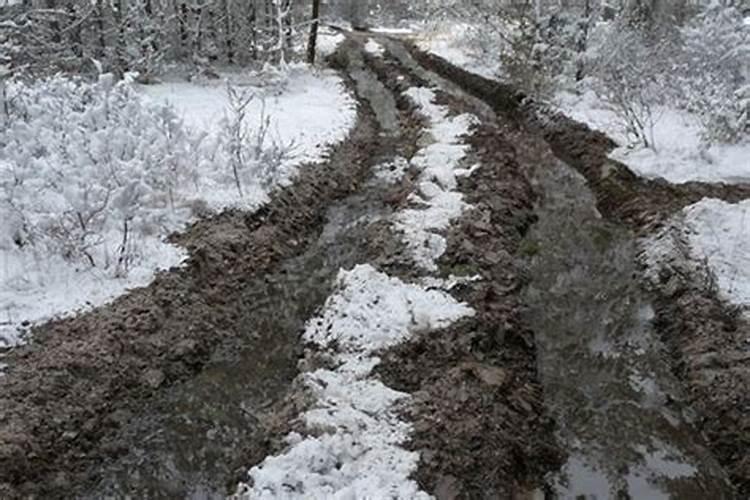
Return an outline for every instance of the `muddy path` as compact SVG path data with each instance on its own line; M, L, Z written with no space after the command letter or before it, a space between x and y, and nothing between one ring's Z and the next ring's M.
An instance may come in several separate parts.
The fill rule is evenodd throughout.
M436 140L405 90L427 86L452 116L468 112L478 118L463 140L467 151L457 189L471 207L444 232L447 247L432 278L458 279L449 292L477 313L441 330L422 333L382 354L377 376L390 387L412 395L402 414L413 427L408 447L421 455L415 478L422 489L438 498L575 498L578 494L609 498L741 498L750 488L748 378L744 323L713 295L694 286L688 274L675 269L682 281L645 291L638 262L638 239L684 206L708 194L732 201L750 195L750 186L674 185L638 179L624 166L606 159L610 140L522 98L514 90L463 72L398 40L376 37L386 51L381 57L364 51L369 34L351 34L329 62L340 71L360 102L358 121L347 141L333 148L327 162L302 168L295 183L273 194L271 203L254 213L230 211L198 222L173 240L190 251L186 266L159 275L154 283L84 315L36 327L32 342L7 354L6 376L0 377L0 498L225 498L257 463L284 448L284 439L309 401L296 379L316 359L299 337L329 295L337 272L365 262L406 282L424 279L391 216L413 205L419 173L409 160Z
M668 460L654 459L655 448L646 445L629 457L617 452L603 460L605 470L593 474L589 463L574 454L568 468L577 469L587 487L617 492L642 465L665 468L661 474L640 473L640 485L650 488L632 498L650 498L669 493L674 498L747 498L750 491L750 410L748 342L750 327L738 310L721 300L716 289L707 285L706 270L684 260L685 242L676 242L677 250L655 281L644 279L638 237L652 233L682 208L707 196L732 202L750 198L749 186L693 183L679 185L639 178L624 165L606 157L615 144L608 137L526 98L514 88L468 73L439 58L408 46L414 59L484 101L515 126L543 140L555 158L536 177L548 194L537 210L541 218L522 247L528 258L532 279L526 296L542 347L540 356L550 405L565 408L565 403L553 395L567 392L572 401L577 396L582 409L573 411L570 425L607 416L610 409L601 407L603 402L627 407L600 422L611 434L600 438L622 442L629 437L636 443L644 444L644 433L639 418L675 435L680 453L671 452ZM687 455L704 464L690 474L677 457ZM604 423L612 419L638 424L609 427ZM584 327L586 322L608 322L607 328ZM560 173L560 160L577 173ZM628 388L624 378L638 373ZM586 438L591 439L602 433L593 429ZM566 433L565 420L560 422L562 438ZM581 198L590 200L588 208L578 202ZM674 425L680 414L686 425ZM722 486L727 477L735 489ZM618 331L618 322L611 319L624 314ZM566 364L577 368L565 375ZM576 357L589 360L583 367ZM557 337L564 326L564 338ZM717 461L725 472L714 467ZM663 491L654 492L654 484Z
M188 249L191 255L185 267L160 274L151 286L134 291L108 305L77 317L42 325L33 331L33 342L6 354L7 371L0 381L0 496L7 498L34 496L49 498L130 494L139 497L223 496L229 483L237 483L239 466L265 454L267 441L259 415L283 395L295 375L300 346L295 342L302 324L325 299L335 272L365 256L362 234L347 226L359 217L378 215L383 195L361 190L371 169L385 151L389 156L401 152L392 130L393 124L371 110L387 104L374 101L375 90L362 99L357 124L346 142L332 149L327 162L303 168L294 184L273 194L271 203L254 213L231 211L199 222L174 240ZM350 87L368 87L351 70Z

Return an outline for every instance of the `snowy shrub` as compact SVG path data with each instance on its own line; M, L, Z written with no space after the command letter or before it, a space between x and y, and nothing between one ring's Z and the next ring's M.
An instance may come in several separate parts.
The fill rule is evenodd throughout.
M91 84L56 76L30 85L15 81L9 84L7 94L8 120L0 135L0 249L8 251L30 249L36 252L58 254L71 261L105 270L113 276L125 276L133 260L139 257L139 239L145 235L162 234L174 229L176 220L184 220L185 202L178 197L178 188L193 178L191 167L197 150L169 107L144 104L126 80L116 84L112 75L103 75L98 82Z
M658 106L670 98L670 87L667 83L670 76L667 70L674 47L673 42L666 40L649 40L641 32L622 26L617 29L612 30L606 42L607 51L603 51L592 62L593 66L591 72L593 89L604 104L618 117L624 130L633 141L645 147L655 148L653 129L659 117Z
M704 127L704 141L709 142L737 142L748 136L748 97L748 73L750 69L750 31L743 23L743 15L736 9L713 5L689 24L683 31L684 49L681 61L678 82L683 91L683 101L686 107L699 117Z
M265 111L265 102L261 108L261 112L255 125L249 123L247 108L256 97L252 92L232 85L226 85L229 104L227 112L221 123L219 142L226 156L232 177L240 197L244 197L243 186L250 182L258 183L265 191L278 181L278 173L283 162L293 156L294 142L285 143L273 136L271 128L271 118Z

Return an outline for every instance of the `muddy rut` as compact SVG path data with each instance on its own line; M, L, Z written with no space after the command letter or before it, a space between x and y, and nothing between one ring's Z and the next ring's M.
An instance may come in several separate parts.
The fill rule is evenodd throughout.
M300 334L330 293L337 272L365 262L407 281L417 276L413 260L389 219L396 210L409 206L417 173L408 169L402 177L386 183L372 172L407 163L427 138L424 120L403 92L416 85L433 87L440 103L456 114L470 112L480 119L464 139L468 149L465 167L475 167L457 186L471 208L447 230L447 249L439 262L440 276L479 276L450 291L477 313L439 332L420 335L384 353L377 374L389 386L413 396L403 415L414 427L408 447L421 453L416 479L422 488L439 499L528 498L740 498L749 491L748 426L747 366L721 362L728 349L737 347L744 324L714 296L683 282L678 297L642 286L637 240L674 212L707 194L732 201L750 196L750 186L679 185L637 179L627 168L605 158L612 141L531 102L513 89L464 72L401 41L378 37L387 52L381 57L363 51L368 35L352 34L330 59L359 101L358 121L346 142L332 148L327 162L302 167L294 184L274 193L268 205L253 213L231 211L206 218L172 239L191 253L187 266L160 274L154 283L84 315L36 327L32 342L7 354L7 375L0 377L0 496L4 498L225 498L245 478L247 469L283 447L282 439L307 401L295 383L303 353ZM716 364L698 364L694 347L716 333L713 327L726 331L710 348L720 356ZM716 323L699 323L690 304L710 309Z

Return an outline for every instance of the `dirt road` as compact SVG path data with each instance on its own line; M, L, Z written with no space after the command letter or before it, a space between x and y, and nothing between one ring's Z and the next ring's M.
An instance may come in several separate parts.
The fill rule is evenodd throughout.
M331 59L360 101L358 121L348 140L333 149L326 163L304 167L294 184L275 193L267 206L254 213L229 212L204 219L173 239L191 252L187 266L161 274L153 284L82 316L37 327L33 342L6 355L7 374L0 378L0 495L4 498L101 498L222 498L233 492L250 467L285 448L282 438L299 425L296 418L310 401L297 376L314 357L300 338L305 325L331 294L337 272L365 263L407 282L421 278L412 253L392 221L395 212L412 207L419 174L415 159L435 139L407 90L427 86L452 116L467 113L477 118L466 138L465 174L455 188L470 208L449 223L437 275L467 277L449 291L476 313L444 329L423 332L381 354L377 374L387 386L412 396L401 412L413 429L408 447L421 455L415 481L436 498L530 498L535 494L566 498L582 493L621 498L743 498L750 494L750 374L744 342L749 327L711 292L702 290L685 274L675 286L646 289L638 263L638 237L655 230L666 216L707 194L732 200L750 197L750 188L704 185L673 186L641 179L606 158L608 139L525 99L512 89L469 74L397 40L380 38L385 55L364 51L369 35L351 35Z

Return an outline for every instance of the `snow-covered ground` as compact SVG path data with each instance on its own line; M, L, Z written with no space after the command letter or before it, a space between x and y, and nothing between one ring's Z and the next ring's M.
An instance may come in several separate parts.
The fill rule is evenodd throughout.
M372 39L368 39L367 43L365 45L365 51L373 55L380 57L384 56L385 50L377 41Z
M100 137L93 133L88 141L85 129L74 131L89 150L84 155L66 146L66 131L58 123L67 117L49 116L50 127L57 127L48 142L57 156L49 156L49 167L56 177L55 182L71 182L71 187L58 192L50 188L52 179L32 178L35 168L10 142L5 155L0 154L0 181L6 195L16 197L0 207L8 227L0 240L0 346L19 343L19 327L106 303L129 289L148 284L156 271L179 265L186 256L183 251L164 242L165 236L187 224L196 215L190 207L205 206L218 210L230 206L253 208L267 200L267 187L248 181L242 196L238 193L229 168L216 168L225 164L217 136L228 101L225 85L172 82L140 88L143 102L135 106L138 93L121 100L116 93L107 106L124 106L118 129L99 123L100 129L110 135ZM127 169L137 164L139 177L148 180L152 166L164 167L164 161L149 162L149 157L137 155L126 163L111 156L121 150L132 156L127 144L130 138L122 133L128 125L148 130L132 130L134 138L140 144L182 134L182 126L157 108L162 103L169 103L184 121L186 138L181 142L155 143L151 147L177 168L182 180L168 195L176 201L166 205L154 197L159 192L123 189L123 195L149 197L154 205L143 211L150 218L147 224L131 224L128 251L134 258L128 262L127 273L101 262L115 262L122 235L115 231L88 235L96 249L97 266L88 265L85 260L65 259L50 246L18 245L11 231L23 226L25 214L20 217L14 215L24 203L37 210L30 191L20 198L18 189L13 187L18 178L19 161L25 161L23 172L32 173L22 182L26 192L38 185L39 193L53 193L61 199L43 199L48 213L39 212L39 224L57 223L55 210L85 202L75 194L79 189L82 196L97 187L76 185L85 171L76 172L78 157L92 170L99 164L90 157L92 152L108 159L111 164L99 166L100 170L117 167L128 180L131 174ZM274 176L274 182L283 184L292 181L300 163L322 161L328 145L343 140L356 120L355 102L334 72L292 65L273 88L247 84L243 88L257 95L248 108L249 126L259 125L262 112L270 121L269 134L276 144L293 144L292 154L283 160ZM102 112L85 110L80 123L101 119ZM46 120L41 116L39 130L22 130L17 134L45 134ZM55 158L64 158L66 167L54 168ZM68 84L55 84L66 92L75 93ZM329 50L341 41L327 40ZM168 151L175 144L180 144L180 150ZM242 75L236 75L238 80L250 81ZM163 174L154 172L156 182ZM138 116L141 121L130 121L132 116Z
M690 260L686 264L700 272L701 279L714 281L721 296L733 304L746 308L750 308L750 200L735 204L713 199L706 199L687 207L673 219L672 223L665 229L643 241L646 261L653 279L658 281L658 272L662 265L679 262L686 257ZM683 255L682 245L687 248L687 255ZM703 271L709 271L710 277L703 276Z
M466 172L460 168L460 161L465 157L468 147L460 141L461 136L467 134L471 125L477 118L467 114L449 118L447 107L434 104L435 95L432 90L425 88L411 88L405 94L417 104L422 114L432 123L428 131L435 142L417 151L411 162L420 172L418 180L418 192L411 195L410 199L417 208L402 210L396 217L396 227L404 233L405 240L412 252L416 263L424 269L434 272L437 268L436 260L446 251L446 239L437 232L447 229L452 220L460 216L466 207L463 197L456 189L457 177Z
M626 164L639 175L651 178L661 177L673 183L682 183L691 181L735 183L740 182L750 182L750 143L738 144L717 144L707 148L701 142L700 134L701 128L697 119L686 112L671 108L658 108L653 115L657 118L653 131L655 148L629 147L630 140L625 133L615 113L604 105L593 92L589 91L580 96L564 93L558 96L558 104L561 110L571 117L607 134L622 146L611 153L612 157Z
M299 418L304 434L292 433L286 437L287 449L278 455L269 457L249 471L250 483L240 485L236 499L269 499L389 498L406 500L431 498L410 478L418 467L419 454L403 449L412 428L397 413L397 406L408 401L409 395L387 388L372 372L379 363L378 352L406 341L417 332L427 333L474 314L473 310L447 293L460 279L443 280L429 274L437 270L436 262L445 250L445 240L437 231L446 229L451 220L459 216L466 206L456 188L456 177L466 173L459 164L467 148L459 142L475 118L469 114L448 118L447 109L434 103L435 93L427 88L412 88L406 92L430 122L429 133L432 144L426 146L412 159L411 166L420 171L419 194L412 196L416 206L395 214L394 222L412 249L415 260L426 273L418 283L410 284L380 272L367 263L350 270L340 270L335 292L328 298L320 315L308 322L303 338L325 354L333 366L302 374L302 381L314 397L314 403ZM379 177L387 183L406 172L405 160L399 159L378 169Z
M416 40L417 46L421 49L435 54L463 69L488 78L496 78L501 71L500 57L488 57L470 48L471 31L476 28L464 23L443 23L423 28Z
M250 126L259 126L264 116L271 121L267 140L287 149L290 154L278 167L275 180L283 186L292 180L300 164L322 160L329 145L343 140L356 119L355 103L352 97L344 91L341 79L332 70L317 70L305 65L291 65L269 86L260 79L251 75L232 74L214 82L193 83L181 81L142 86L141 90L149 99L172 106L188 128L198 133L208 134L209 140L218 133L229 106L227 82L255 97L247 108ZM197 195L215 209L236 205L252 208L266 201L267 192L257 186L249 186L243 197L239 199L229 171L217 172L213 165L208 164L202 173ZM335 46L339 42L335 37L331 43Z

